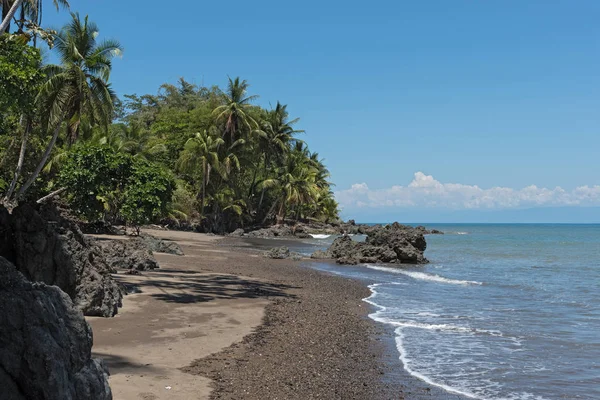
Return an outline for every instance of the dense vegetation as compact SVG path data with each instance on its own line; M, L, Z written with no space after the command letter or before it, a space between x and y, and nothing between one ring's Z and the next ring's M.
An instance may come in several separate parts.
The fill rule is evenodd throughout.
M71 22L58 32L44 31L36 11L42 0L22 2L19 23L13 25L16 33L0 36L0 192L4 203L10 205L22 200L35 200L59 190L75 212L90 222L126 223L135 226L150 222L193 223L203 229L217 232L290 220L309 220L332 221L338 218L327 169L316 153L311 152L299 136L303 131L296 129L298 119L290 118L286 105L278 103L268 110L253 104L257 97L249 94L249 85L245 80L229 78L226 87L199 87L182 78L175 84L164 84L153 94L116 96L109 82L113 58L122 52L122 46L115 40L98 41L98 28L86 18L73 13ZM44 65L36 45L38 38L48 43L60 61L60 65ZM2 2L3 18L13 1ZM58 5L69 6L65 1L54 2Z

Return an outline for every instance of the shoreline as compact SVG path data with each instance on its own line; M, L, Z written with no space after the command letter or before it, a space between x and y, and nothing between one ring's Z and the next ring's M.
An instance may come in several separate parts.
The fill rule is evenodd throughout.
M187 254L183 257L154 253L162 268L139 276L115 275L137 293L124 297L124 307L114 319L88 318L94 329L94 352L105 357L112 374L110 381L116 399L182 399L191 398L230 399L294 399L321 398L344 399L458 399L409 375L402 366L389 328L367 317L375 309L363 300L372 293L364 282L301 265L312 261L274 260L262 257L260 249L241 238L225 238L173 231L151 231L153 235L178 242Z

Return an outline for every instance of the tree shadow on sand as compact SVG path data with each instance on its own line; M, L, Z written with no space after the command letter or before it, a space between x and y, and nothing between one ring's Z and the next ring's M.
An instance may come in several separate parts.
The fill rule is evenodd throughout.
M205 274L189 274L183 277L178 275L180 271L174 272L133 283L129 282L122 282L129 293L149 293L150 297L167 302L186 304L211 301L222 299L250 299L276 297L294 298L295 296L286 292L287 289L298 288L294 286L250 280L231 275Z
M113 354L109 354L100 352L92 351L92 357L102 359L112 374L118 373L133 374L152 374L159 375L165 372L163 369L156 367L151 364L145 364L133 361L126 357Z

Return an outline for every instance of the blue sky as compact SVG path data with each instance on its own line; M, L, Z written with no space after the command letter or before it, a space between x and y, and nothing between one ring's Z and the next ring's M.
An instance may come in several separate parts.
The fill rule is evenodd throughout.
M469 221L469 211L600 205L600 180L598 154L600 135L600 2L594 0L496 1L319 1L285 2L277 1L179 2L95 0L71 0L72 10L87 15L101 27L101 37L117 37L126 49L122 59L115 61L112 83L119 94L156 92L159 85L183 77L198 84L225 84L227 75L247 78L262 105L285 102L294 117L299 117L310 147L327 160L346 216L364 219L376 214L385 219L431 211L431 215L456 211L457 220ZM59 26L69 17L65 12L59 14L46 8L44 25ZM419 171L439 184L435 189L410 186ZM369 188L354 198L351 185ZM539 191L522 191L533 184ZM559 185L568 195L553 191ZM580 196L585 185L591 189Z

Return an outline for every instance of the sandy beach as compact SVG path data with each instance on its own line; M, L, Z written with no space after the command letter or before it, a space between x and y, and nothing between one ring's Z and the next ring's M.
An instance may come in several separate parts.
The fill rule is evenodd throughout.
M139 275L116 275L131 293L124 300L124 306L115 318L87 318L94 331L94 355L104 358L111 372L110 382L115 400L146 399L384 399L417 398L403 393L431 396L430 390L422 385L407 392L388 362L394 350L382 338L380 328L367 318L370 307L361 300L369 295L368 289L360 282L316 271L297 261L266 259L241 239L225 239L193 233L162 231L149 231L152 235L177 241L183 248L185 256L155 254L162 268Z

